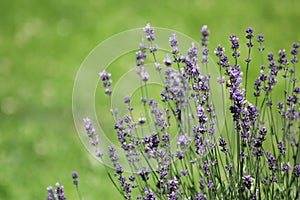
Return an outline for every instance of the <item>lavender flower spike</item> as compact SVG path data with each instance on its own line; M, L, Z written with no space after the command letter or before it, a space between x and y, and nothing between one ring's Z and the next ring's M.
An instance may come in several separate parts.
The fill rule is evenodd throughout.
M47 200L55 200L56 198L56 194L55 194L52 186L49 186L47 187L48 195L46 199Z
M66 198L64 192L64 187L62 186L58 183L56 183L56 191L58 199L59 200L66 200Z
M210 32L208 29L208 26L206 25L204 25L201 30L202 31L200 31L203 37L201 40L201 44L203 47L207 47L209 43L208 39L206 38L209 36Z
M110 88L112 81L110 77L111 77L111 74L106 72L104 69L103 71L99 73L100 78L101 76L102 83L105 88L106 91L104 92L108 95L111 95L112 92Z
M78 177L79 177L78 172L73 172L72 174L73 184L77 186L78 186L79 182Z
M103 155L99 148L98 147L99 141L99 137L96 133L94 126L92 124L90 119L86 117L86 118L83 119L85 126L87 136L88 134L89 140L91 145L95 147L95 152L97 157L101 158Z
M146 37L149 42L150 42L154 41L155 37L154 33L154 29L150 26L150 23L148 23L144 29L143 29L146 34Z
M176 37L176 34L171 34L169 40L170 45L173 49L172 53L174 54L178 54L179 53L178 46L178 41Z

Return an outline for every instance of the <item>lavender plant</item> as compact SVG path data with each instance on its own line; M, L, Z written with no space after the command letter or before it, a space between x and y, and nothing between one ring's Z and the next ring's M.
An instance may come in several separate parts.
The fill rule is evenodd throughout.
M174 34L170 35L170 53L165 55L164 59L158 60L158 46L155 42L155 30L148 23L144 29L146 40L142 42L136 54L136 71L141 80L141 104L145 115L137 117L131 104L132 100L129 96L124 97L124 102L128 107L128 112L120 117L114 108L112 113L116 119L114 129L119 142L118 146L109 146L107 153L99 147L99 138L89 118L85 118L84 122L87 134L98 158L109 157L114 167L113 172L106 167L108 175L116 188L124 199L142 199L146 200L163 199L194 199L198 200L209 199L300 199L300 170L299 97L300 89L297 85L296 67L299 44L294 43L290 52L290 58L285 50L280 50L276 56L272 53L265 54L264 38L261 34L255 35L253 28L247 28L245 37L247 41L246 46L248 52L244 61L241 54L239 38L235 35L230 35L229 40L231 45L228 55L220 44L214 50L219 76L214 80L210 73L210 68L213 63L209 58L210 52L208 47L210 32L206 25L201 28L201 49L192 43L186 54L179 49L179 42ZM149 82L150 74L146 65L149 60L154 60L155 67L163 85L159 102L149 95ZM111 74L105 71L99 73L107 95L111 96L113 92ZM131 170L125 170L117 152L116 147L122 147ZM249 78L249 67L260 69L260 74L252 84ZM214 98L211 84L217 81L221 89L218 100ZM261 66L252 65L253 53L257 49ZM48 188L49 195L48 199L56 199L52 188ZM73 174L74 184L78 187L77 174ZM223 106L221 111L215 110L219 101ZM283 86L279 85L278 82L283 82ZM227 95L229 102L225 103Z

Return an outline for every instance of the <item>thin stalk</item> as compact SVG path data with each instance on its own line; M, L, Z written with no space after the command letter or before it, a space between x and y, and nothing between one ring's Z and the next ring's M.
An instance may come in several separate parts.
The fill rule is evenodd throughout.
M82 197L82 196L79 189L78 185L76 185L77 194L79 199L82 200L83 200Z
M245 98L247 98L247 92L248 78L249 64L250 62L251 48L250 46L248 49L248 55L247 60L249 60L246 65L246 70L245 85ZM249 43L251 44L251 39L249 39Z

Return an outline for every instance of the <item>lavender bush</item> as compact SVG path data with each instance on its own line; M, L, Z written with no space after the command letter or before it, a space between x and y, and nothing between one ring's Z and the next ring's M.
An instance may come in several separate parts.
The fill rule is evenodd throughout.
M88 137L97 157L101 160L109 157L114 167L113 171L106 166L108 175L116 188L125 199L142 199L146 200L163 199L193 199L197 200L208 199L299 199L300 184L299 115L299 97L300 89L297 85L296 68L299 43L293 43L290 53L280 49L277 55L265 52L263 34L255 35L252 28L246 28L247 52L245 59L241 58L239 38L234 34L229 37L231 47L229 53L225 54L225 48L218 44L214 51L219 75L216 79L210 73L211 63L208 38L211 33L205 25L200 31L202 36L200 50L192 43L186 54L179 49L179 43L175 34L169 35L170 51L163 60L158 59L158 46L155 42L154 29L148 23L144 29L146 40L142 42L136 55L136 70L141 82L140 88L142 96L140 100L143 110L138 117L130 96L123 97L129 111L120 117L115 107L112 113L116 120L113 126L120 145L108 147L108 151L100 148L98 136L89 117L84 119L84 123ZM159 101L149 95L149 77L147 61L154 61L156 70L162 81L163 85ZM111 74L103 70L99 75L108 97L113 94ZM49 195L47 199L64 199L63 188L58 184L55 192L52 187L48 188ZM131 171L125 170L117 152L119 146L124 151ZM252 84L249 78L249 67L260 69L260 74ZM213 98L214 89L210 86L217 81L221 89L218 100ZM78 174L73 172L72 177L78 192ZM255 59L261 62L261 67L252 64ZM218 102L222 105L222 110L216 110Z

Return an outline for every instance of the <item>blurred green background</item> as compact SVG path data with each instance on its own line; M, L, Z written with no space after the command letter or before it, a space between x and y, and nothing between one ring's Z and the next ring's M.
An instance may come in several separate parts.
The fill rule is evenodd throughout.
M236 33L241 39L245 35L244 30L249 26L253 27L257 33L264 33L266 40L266 51L276 51L280 49L290 49L290 44L295 41L300 41L300 1L292 0L286 1L262 0L232 1L175 0L169 1L154 1L138 0L132 1L110 0L87 1L47 0L18 0L14 1L6 0L0 0L0 161L0 199L43 199L47 196L46 187L50 185L54 185L57 181L64 185L68 199L77 199L71 178L72 171L76 170L80 173L81 191L85 199L120 199L105 173L104 167L95 162L88 154L78 138L72 118L72 92L74 79L81 63L91 50L102 41L111 36L122 31L143 26L148 22L155 26L177 30L197 40L201 39L199 31L203 24L207 24L211 32L211 51L219 43L229 46L228 37L231 33Z

